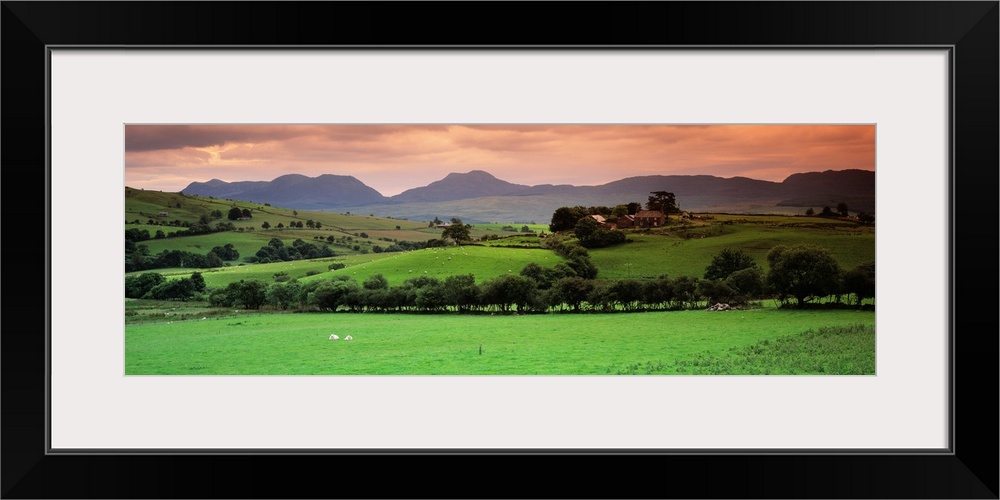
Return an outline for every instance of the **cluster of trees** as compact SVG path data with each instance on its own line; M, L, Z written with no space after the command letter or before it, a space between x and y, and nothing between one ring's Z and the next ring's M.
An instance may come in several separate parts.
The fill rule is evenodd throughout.
M293 241L292 246L286 246L283 241L278 238L272 238L268 243L257 251L254 256L247 257L245 260L252 263L266 263L330 257L335 255L333 251L328 247L324 245L317 245L305 241L300 238Z
M517 274L505 274L480 284L472 274L449 276L443 280L428 276L417 276L393 288L380 273L360 283L346 276L303 283L293 280L269 284L259 280L242 280L211 291L208 298L212 305L258 309L266 305L279 309L367 312L499 312L596 311L600 312L687 309L720 302L735 304L770 298L801 306L824 296L859 304L875 295L875 264L867 263L845 272L837 264L826 249L812 245L776 246L767 256L770 270L765 274L753 259L741 251L725 249L714 257L702 278L687 276L641 279L596 280L580 276L572 261L547 268L531 262ZM189 279L167 281L155 272L126 277L126 297L184 300L205 289L204 281L197 272Z
M125 277L125 297L130 298L140 298L162 300L187 300L206 290L206 284L201 273L195 272L190 277L167 281L160 273L144 273Z
M581 220L591 215L600 215L606 218L617 218L627 215L634 215L644 207L640 202L631 202L626 204L620 204L613 207L601 206L583 207L585 206L561 207L554 212L549 226L551 232L575 230L577 223ZM645 208L646 210L661 211L668 215L680 212L674 193L665 191L650 192Z
M217 246L213 248L210 252L216 255L224 261L234 261L239 259L240 255L238 251L230 242L222 246Z
M589 311L599 312L672 310L695 308L718 302L736 303L773 294L758 268L748 268L735 272L722 281L683 276L642 280L628 279L601 281L580 278L565 266L561 269L545 268L530 263L518 274L505 274L480 284L471 274L450 276L443 280L434 277L422 276L407 280L399 286L391 286L382 275L375 275L360 283L346 276L303 284L297 281L267 284L259 280L242 281L211 292L210 301L215 306L257 308L267 305L276 309L365 312L495 312L542 313L554 310L578 312Z
M133 240L125 239L125 271L129 272L176 267L185 268L203 268L221 267L228 261L239 259L239 253L229 242L223 246L216 246L204 255L180 250L165 250L154 256L150 254L148 246L143 244L136 244Z
M126 251L125 272L131 272L151 269L174 268L194 268L203 269L224 266L224 261L216 254L209 252L205 255L179 250L165 250L154 256L149 255L148 248L144 245L140 245L136 250L130 253Z
M603 227L593 218L588 216L580 219L574 227L574 234L577 238L582 246L586 248L599 248L606 247L626 242L626 237L624 232L607 229Z
M646 205L646 210L657 211L661 211L667 214L675 214L680 212L679 207L677 206L675 194L671 192L663 191L658 191L654 192L651 192Z
M791 246L779 245L772 248L766 256L770 268L765 275L752 257L741 251L725 249L715 256L705 272L705 295L715 301L726 302L770 298L774 298L785 304L791 303L800 307L816 299L832 296L838 303L844 297L853 297L858 306L865 299L875 297L875 262L870 262L862 264L848 271L842 269L827 248L807 244Z
M244 217L248 218L252 218L252 213L248 208L241 209L234 206L229 210L228 215L228 220L238 220Z
M157 230L152 236L147 229L130 228L125 230L125 238L126 242L130 241L134 243L151 239L157 239L208 234L219 232L232 231L237 229L232 223L224 222L217 223L214 225L199 222L194 224L186 223L184 230L167 233L161 230Z
M554 213L549 228L553 233L560 231L573 231L575 236L579 239L581 245L587 248L598 248L623 243L626 239L625 234L620 232L606 229L599 224L591 215L600 215L607 218L612 216L615 211L623 211L627 212L630 206L636 205L638 210L642 206L637 204L619 205L613 209L608 207L560 207Z
M848 205L844 202L837 203L836 211L829 206L824 206L819 215L825 217L847 217L849 213ZM862 223L871 224L875 222L875 216L864 212L859 212L857 215L857 220ZM816 215L814 209L810 207L804 212L808 216Z
M451 225L445 228L442 233L442 239L449 239L453 240L457 243L467 242L472 240L470 233L472 226L464 223L459 218L451 218Z
M304 223L301 221L290 221L287 227L292 228L302 228L307 227L311 229L318 229L322 228L322 223L309 219ZM265 221L261 224L261 228L266 230L271 227L270 222ZM283 229L287 226L280 222L275 226L277 230L278 229Z
M605 207L585 207L581 206L569 207L558 207L553 214L549 227L551 232L569 231L574 230L578 222L583 219L587 218L591 215L601 215L605 217L611 216L612 209Z
M406 280L401 286L391 287L383 275L375 275L360 283L346 276L306 283L292 281L267 285L261 280L248 280L237 282L211 292L209 299L212 306L256 308L266 304L277 309L298 309L328 311L345 310L355 312L434 312L457 311L461 312L482 311L540 311L548 308L535 280L519 274L506 274L481 284L476 283L473 274L450 276L443 280L434 277L422 276Z
M577 224L581 219L586 218L590 215L600 215L606 218L616 218L628 215L634 215L644 207L640 202L631 202L626 204L620 204L613 207L603 206L594 206L586 207L582 206L566 207L560 207L554 212L549 226L550 232L567 231L574 230Z
M576 276L585 279L593 279L597 277L598 273L598 269L592 262L586 249L577 245L570 245L563 241L557 235L553 235L540 243L542 247L553 251L567 260L566 265L574 272Z

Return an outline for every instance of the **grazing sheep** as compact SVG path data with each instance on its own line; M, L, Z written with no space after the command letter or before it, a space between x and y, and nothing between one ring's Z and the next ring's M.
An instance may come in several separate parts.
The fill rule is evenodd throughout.
M352 340L353 340L353 337L351 335L347 335L344 339L345 341Z
M331 336L330 334L329 340L339 340L339 336L335 335L337 334L332 334Z

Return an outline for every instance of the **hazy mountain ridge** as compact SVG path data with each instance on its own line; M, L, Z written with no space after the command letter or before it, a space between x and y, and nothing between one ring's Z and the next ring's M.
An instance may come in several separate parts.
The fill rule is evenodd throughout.
M726 178L708 175L657 175L629 177L597 186L545 185L528 186L504 181L482 170L475 170L465 173L452 173L440 180L387 197L352 176L326 174L313 178L298 174L283 175L271 181L244 181L230 183L216 179L192 183L182 191L186 194L245 200L299 209L328 210L349 208L359 211L373 211L377 205L382 215L413 218L451 215L479 220L545 220L556 207L568 205L611 205L633 201L643 203L650 192L663 190L675 193L679 206L685 210L731 209L738 206L756 207L813 206L818 210L830 200L848 201L851 210L874 211L875 173L871 171L850 170L798 173L778 182L739 177Z
M287 174L270 181L242 181L230 183L216 179L204 183L194 182L187 186L182 192L186 194L245 200L299 209L324 209L350 205L363 205L386 202L387 198L377 191L352 176L324 174L314 178L299 174Z

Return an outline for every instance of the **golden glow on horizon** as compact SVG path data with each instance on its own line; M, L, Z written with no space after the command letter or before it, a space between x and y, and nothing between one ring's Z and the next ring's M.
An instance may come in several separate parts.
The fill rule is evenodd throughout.
M690 175L741 176L778 182L796 172L855 169L875 170L875 125L372 125L126 125L125 173L127 186L177 192L192 182L218 178L226 181L267 180L292 172L314 177L323 174L351 175L388 196L441 179L449 173L482 170L515 184L556 184L597 185L628 177L644 175Z

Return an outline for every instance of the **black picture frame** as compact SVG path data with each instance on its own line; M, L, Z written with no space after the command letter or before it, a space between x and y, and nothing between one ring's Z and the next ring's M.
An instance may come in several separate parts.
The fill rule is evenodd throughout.
M21 224L42 233L42 214L51 217L46 193L47 46L406 46L593 46L767 46L812 47L949 46L952 52L953 91L952 226L952 452L944 454L702 454L687 455L579 454L364 454L351 456L250 454L112 454L50 455L46 451L47 288L37 272L49 262L38 242L50 240L47 231L28 245L2 245L8 280L18 293L5 293L2 341L2 494L4 498L297 498L317 496L380 497L781 498L998 498L997 305L998 135L999 2L723 2L555 3L544 9L537 3L110 2L4 2L2 7L3 133L2 163L7 180L6 229ZM38 327L24 329L24 317Z

